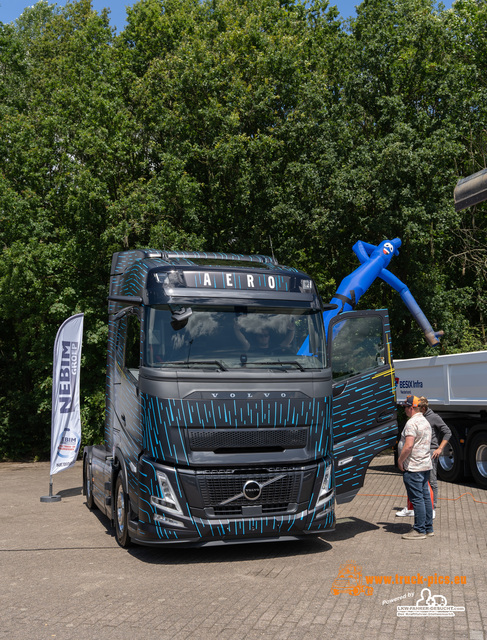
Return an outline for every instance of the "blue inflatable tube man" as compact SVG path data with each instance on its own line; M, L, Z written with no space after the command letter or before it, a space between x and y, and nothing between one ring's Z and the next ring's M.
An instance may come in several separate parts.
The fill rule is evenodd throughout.
M325 311L323 317L326 331L331 319L341 313L353 310L361 297L367 290L377 277L379 277L397 291L422 330L429 345L436 346L440 343L439 338L443 335L442 331L435 332L406 285L390 272L387 268L393 256L397 254L402 241L398 238L391 240L385 240L377 246L360 241L353 246L353 250L362 264L348 276L343 279L329 304L336 305L336 308Z

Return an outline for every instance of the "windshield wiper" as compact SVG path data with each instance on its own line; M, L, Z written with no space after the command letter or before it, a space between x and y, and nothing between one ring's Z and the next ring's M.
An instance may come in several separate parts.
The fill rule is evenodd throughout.
M171 365L210 365L208 364L216 365L220 370L224 371L228 371L228 370L221 361L217 360L183 360L179 361L171 361L164 364Z
M295 366L304 372L305 370L303 366L297 361L291 360L287 361L255 361L247 362L246 365L260 365L267 366L271 365L274 367L279 367L282 365L291 365Z

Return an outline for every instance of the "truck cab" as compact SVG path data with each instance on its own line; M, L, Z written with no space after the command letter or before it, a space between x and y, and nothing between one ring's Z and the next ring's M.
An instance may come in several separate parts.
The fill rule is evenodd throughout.
M89 507L100 507L114 522L118 544L205 544L304 537L334 529L336 491L349 500L362 485L366 468L374 455L393 443L396 434L395 401L387 318L384 312L347 313L335 318L326 335L323 317L324 306L310 277L268 257L231 254L186 253L144 250L115 253L110 278L105 444L84 449L84 487ZM332 416L338 425L335 440Z

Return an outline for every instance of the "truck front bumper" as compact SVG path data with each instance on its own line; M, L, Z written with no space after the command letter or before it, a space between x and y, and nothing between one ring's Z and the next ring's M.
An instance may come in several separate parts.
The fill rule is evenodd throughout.
M172 543L200 545L301 538L333 530L335 526L335 497L332 460L328 459L302 466L289 466L267 468L191 470L168 467L142 456L138 471L140 492L138 520L130 523L131 539L140 544L155 545Z

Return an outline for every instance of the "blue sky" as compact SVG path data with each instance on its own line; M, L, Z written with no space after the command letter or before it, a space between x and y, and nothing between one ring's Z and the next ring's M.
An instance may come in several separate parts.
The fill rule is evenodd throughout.
M111 11L110 16L111 25L116 27L118 31L122 31L125 25L126 13L126 7L135 4L127 0L92 0L92 5L95 10L99 11L105 7L109 7ZM0 0L0 22L8 23L14 21L23 11L25 7L32 6L34 2L27 2L24 0ZM330 0L330 4L337 6L340 13L343 18L355 16L355 6L360 4L360 0ZM443 4L447 7L451 6L451 0L443 0ZM59 0L55 3L62 7L65 3L65 0Z
M126 7L134 5L135 1L123 0L92 0L92 5L95 10L100 11L106 7L111 9L110 17L111 25L117 27L118 32L124 29L126 17ZM26 7L33 6L37 0L25 1L27 0L0 0L0 21L6 23L11 22L18 18ZM66 0L56 0L48 3L63 6L66 4Z

